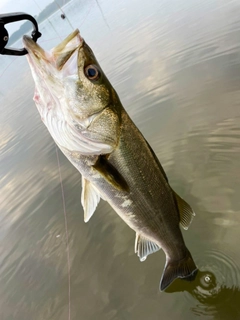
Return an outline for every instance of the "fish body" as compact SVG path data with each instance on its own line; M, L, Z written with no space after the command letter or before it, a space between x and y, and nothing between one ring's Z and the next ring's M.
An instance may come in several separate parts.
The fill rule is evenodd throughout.
M88 221L94 213L100 198L106 200L131 229L136 232L135 251L142 262L150 254L162 248L166 256L166 263L159 289L164 290L177 278L183 278L190 280L195 276L197 269L191 255L184 242L179 224L187 229L195 214L189 205L173 191L169 184L167 177L159 161L148 143L128 115L123 107L117 94L103 72L92 51L76 30L48 54L44 50L27 36L23 38L24 45L28 52L28 59L36 86L34 99L42 119L56 143L70 161L82 175L82 195L81 200L84 210L84 221Z

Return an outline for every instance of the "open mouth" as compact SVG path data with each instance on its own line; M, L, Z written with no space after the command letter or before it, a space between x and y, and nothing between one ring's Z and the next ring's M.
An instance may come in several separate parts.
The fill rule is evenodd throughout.
M46 51L40 46L32 40L32 38L26 35L23 36L23 42L24 46L28 52L28 57L30 56L35 59L38 60L44 60L49 62L53 64L58 64L58 60L61 60L61 65L62 64L64 64L62 60L68 60L68 59L75 50L80 48L84 43L84 39L80 36L80 32L77 28L76 30L63 40L60 44L55 47L49 52Z

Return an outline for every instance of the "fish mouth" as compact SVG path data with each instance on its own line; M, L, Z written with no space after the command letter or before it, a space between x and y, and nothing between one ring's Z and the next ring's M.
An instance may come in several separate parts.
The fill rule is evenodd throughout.
M63 56L67 56L69 52L74 52L75 50L80 48L84 44L84 40L80 35L80 33L78 29L74 31L63 40L60 44L55 47L49 52L46 51L29 36L28 35L24 35L22 41L23 39L23 44L25 48L28 52L27 56L39 61L42 60L52 63L52 64L56 64L59 58Z
M32 38L27 35L24 35L23 38L23 43L25 48L30 56L34 56L38 59L49 60L50 56L47 52L36 43Z

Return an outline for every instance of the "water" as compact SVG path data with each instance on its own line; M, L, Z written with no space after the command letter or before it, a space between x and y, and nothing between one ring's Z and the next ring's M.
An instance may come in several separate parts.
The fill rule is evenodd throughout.
M240 319L240 256L238 244L239 238L240 210L239 194L240 186L240 107L240 1L181 1L177 0L129 1L91 0L87 2L75 0L65 6L64 10L68 19L62 20L58 11L41 25L40 30L43 35L38 41L46 49L51 48L72 31L72 26L80 29L82 34L94 51L101 65L120 96L124 106L152 146L164 167L173 188L193 206L197 215L190 229L183 233L187 244L201 271L193 283L178 281L165 293L158 293L158 285L165 262L164 252L159 252L149 257L144 263L140 263L133 250L135 235L103 200L88 224L83 223L83 211L80 204L81 179L79 174L59 151L59 157L65 197L68 227L71 286L71 319L91 320L134 319L142 320L175 319ZM43 124L33 103L34 85L25 56L19 58L0 56L0 127L0 200L0 320L69 320L68 275L65 222L55 145Z

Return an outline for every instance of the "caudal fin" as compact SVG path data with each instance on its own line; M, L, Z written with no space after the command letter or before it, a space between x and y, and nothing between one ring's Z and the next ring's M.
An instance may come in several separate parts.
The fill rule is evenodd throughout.
M183 278L184 280L193 281L197 273L197 268L195 264L189 251L188 251L186 256L185 258L178 261L171 261L171 260L166 263L165 267L160 283L160 290L162 291L166 289L176 278Z

